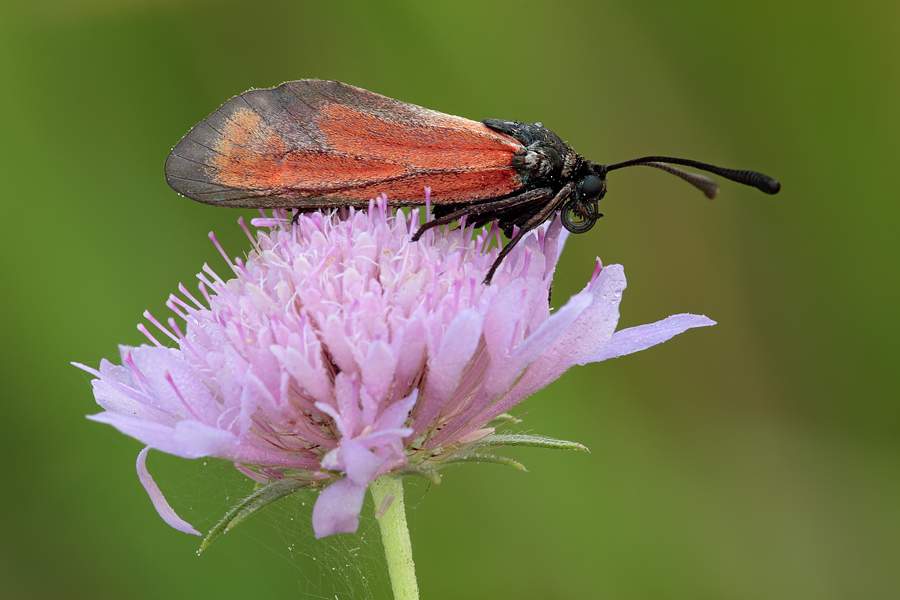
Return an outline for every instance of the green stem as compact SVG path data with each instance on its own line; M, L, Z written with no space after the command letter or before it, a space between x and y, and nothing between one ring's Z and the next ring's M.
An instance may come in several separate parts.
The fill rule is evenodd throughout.
M395 600L417 600L419 597L403 495L402 478L385 475L371 483L369 487L372 494L385 552L390 578ZM389 494L393 495L393 500L387 510L379 517L378 511L381 510L385 497Z

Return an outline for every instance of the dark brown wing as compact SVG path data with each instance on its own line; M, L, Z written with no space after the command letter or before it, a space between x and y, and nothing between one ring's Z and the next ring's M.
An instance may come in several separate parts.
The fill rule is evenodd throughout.
M477 122L437 112L334 81L300 80L269 89L251 90L233 98L192 129L173 149L165 164L166 180L175 191L202 203L235 207L290 208L365 204L370 198L385 192L392 204L421 204L425 186L430 186L435 203L456 203L497 197L517 192L523 184L512 164L514 155L522 150L522 144Z

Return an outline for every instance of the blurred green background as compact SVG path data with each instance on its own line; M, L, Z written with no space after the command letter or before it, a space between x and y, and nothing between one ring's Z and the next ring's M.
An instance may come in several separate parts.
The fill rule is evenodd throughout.
M205 234L213 229L233 257L248 248L233 210L209 208L177 196L163 181L163 162L170 148L188 129L235 93L301 78L333 78L454 115L541 121L590 159L609 163L649 154L666 154L765 171L784 182L775 198L726 181L712 203L678 180L649 168L614 173L598 228L571 240L561 262L553 301L560 304L589 278L594 256L625 265L629 280L620 323L627 327L681 312L703 313L720 322L643 353L574 370L526 403L525 429L586 443L591 455L519 450L529 474L487 466L450 470L439 487L412 489L409 512L423 598L819 599L900 597L900 412L897 378L898 140L900 136L900 5L882 1L721 3L708 0L657 2L298 2L39 0L0 8L0 164L4 225L0 263L5 476L0 497L0 595L7 598L379 598L385 582L376 539L315 542L307 525L312 498L298 498L241 527L196 558L197 539L171 530L157 517L133 471L140 444L83 416L96 411L88 376L67 364L117 357L117 343L141 344L135 325L146 307L165 317L164 301L180 280L189 284L204 262L226 270ZM249 486L231 471L155 454L149 465L182 514L203 530Z

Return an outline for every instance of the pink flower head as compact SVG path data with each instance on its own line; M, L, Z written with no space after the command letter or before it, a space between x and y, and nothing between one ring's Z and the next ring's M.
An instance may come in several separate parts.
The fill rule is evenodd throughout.
M367 486L380 475L433 468L471 449L494 431L488 424L572 367L646 349L692 327L714 324L705 317L685 314L617 332L618 305L626 284L622 266L598 266L584 290L551 314L548 295L556 262L564 240L558 220L529 234L502 263L489 286L481 284L498 252L499 233L466 227L428 232L416 243L410 239L418 224L417 214L387 213L384 197L364 211L345 210L344 216L302 213L294 226L283 212L252 222L261 228L254 237L247 261L228 261L235 277L225 281L206 265L199 276L201 301L180 285L181 297L172 295L167 305L187 324L183 329L171 318L166 328L148 313L144 315L175 343L167 348L139 325L154 345L120 348L122 366L103 360L98 371L77 364L94 375L94 395L105 412L89 417L109 424L153 448L187 458L210 456L232 461L244 473L260 482L291 479L322 488L312 513L316 537L355 531ZM169 507L144 465L147 449L138 458L138 473L160 514L178 530L198 533Z

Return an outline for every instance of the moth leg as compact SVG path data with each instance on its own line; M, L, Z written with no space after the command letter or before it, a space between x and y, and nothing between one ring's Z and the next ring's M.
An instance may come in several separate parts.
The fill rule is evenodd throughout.
M415 242L429 229L450 223L457 220L462 216L482 214L509 208L519 204L529 202L543 198L549 198L554 194L551 188L540 188L522 193L518 195L488 202L466 205L464 207L423 224L411 239Z
M575 188L575 184L570 182L559 191L551 201L546 204L543 208L535 213L522 225L517 233L503 248L498 255L487 274L483 283L489 285L494 274L503 260L525 235L527 233L548 219L559 207L572 192Z

